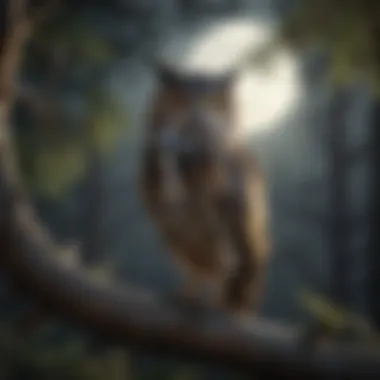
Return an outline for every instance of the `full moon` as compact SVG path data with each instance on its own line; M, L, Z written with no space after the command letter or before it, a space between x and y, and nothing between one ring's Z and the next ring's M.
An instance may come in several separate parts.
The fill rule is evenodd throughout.
M190 28L185 28L164 42L160 48L160 58L180 69L189 72L198 72L207 73L211 75L225 72L234 67L248 55L268 44L273 37L275 30L275 25L251 18L235 18L210 22ZM236 121L240 135L247 136L276 128L281 120L297 105L302 95L302 89L298 61L290 52L283 49L278 49L266 67L256 67L248 64L240 73L234 91L234 98L236 102Z

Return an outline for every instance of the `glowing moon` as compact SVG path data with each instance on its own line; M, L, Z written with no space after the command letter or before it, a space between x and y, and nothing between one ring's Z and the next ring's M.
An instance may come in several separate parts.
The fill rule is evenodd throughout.
M238 63L253 49L262 47L266 42L270 40L275 30L275 26L268 23L250 18L234 18L196 26L196 31L187 29L176 33L160 47L160 58L180 69L186 71L207 73L211 75L224 72ZM236 111L236 120L240 133L246 135L274 128L282 118L296 106L302 95L301 81L299 77L298 62L288 51L283 50L277 52L271 64L264 69L249 66L241 73L235 89Z
M237 87L236 91L237 123L241 132L245 135L251 133L255 133L277 127L280 121L298 105L302 94L301 82L295 59L285 52L279 52L268 70L252 69L243 73Z

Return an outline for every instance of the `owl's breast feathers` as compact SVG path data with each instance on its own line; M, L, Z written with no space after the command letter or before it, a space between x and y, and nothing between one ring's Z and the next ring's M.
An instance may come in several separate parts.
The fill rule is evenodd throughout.
M256 166L246 154L240 151L226 156L221 164L222 171L213 177L212 169L206 178L200 174L197 178L195 167L190 181L184 182L185 196L177 202L169 202L162 192L164 175L159 165L159 160L153 148L147 147L143 160L141 188L144 201L161 235L173 254L178 256L189 264L204 272L214 272L234 268L226 268L226 266L237 265L234 261L238 255L232 253L236 249L241 249L235 237L245 235L247 244L258 245L257 239L264 241L265 230L259 231L264 215L260 215L261 204L254 206L256 199L262 203L259 192L262 180ZM202 173L201 163L198 167L198 173Z

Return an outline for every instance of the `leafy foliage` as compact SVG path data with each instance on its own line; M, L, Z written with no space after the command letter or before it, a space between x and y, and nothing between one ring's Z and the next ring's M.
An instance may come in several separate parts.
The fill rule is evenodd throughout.
M77 179L81 178L85 170L85 156L82 147L78 144L63 144L57 147L43 146L36 155L34 170L34 188L38 191L54 197L60 197L65 193L68 187L74 183Z
M304 0L284 24L281 31L282 39L296 49L311 47L325 51L330 55L331 63L330 79L335 84L345 84L360 78L365 78L373 85L373 89L378 92L380 85L380 50L379 46L380 36L380 3L369 0L351 0L343 2L336 0Z
M79 14L63 10L56 18L52 19L39 30L29 46L24 64L23 82L33 89L32 93L24 102L24 107L18 110L19 114L28 110L29 117L23 117L23 128L18 128L18 140L22 166L28 182L33 190L43 195L56 199L63 197L71 187L79 181L85 174L89 148L97 154L109 154L127 124L127 115L121 101L113 95L105 80L118 53L110 41L97 32L95 27Z
M88 131L88 135L83 137L89 139L94 149L102 153L106 153L110 152L118 139L122 130L126 115L118 99L115 99L111 93L103 90L97 91L95 90L89 97L88 106L89 110Z
M379 335L375 328L372 326L371 322L364 317L347 309L342 307L331 300L323 296L304 291L300 295L301 302L311 315L316 322L324 329L334 335L336 333L344 333L353 336L357 339L363 340L367 342L379 340Z

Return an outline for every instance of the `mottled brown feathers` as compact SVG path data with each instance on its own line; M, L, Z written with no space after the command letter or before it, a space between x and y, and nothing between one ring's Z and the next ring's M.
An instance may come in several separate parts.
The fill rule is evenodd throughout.
M266 207L266 194L265 183L256 161L243 146L231 146L228 139L232 121L231 83L226 82L225 86L215 86L206 92L207 86L198 86L204 90L193 93L190 85L184 87L163 81L153 102L151 117L147 127L146 143L143 151L141 171L141 190L143 201L174 258L187 270L190 282L200 278L220 282L219 302L225 307L233 309L248 309L251 305L257 309L265 277L269 236Z

